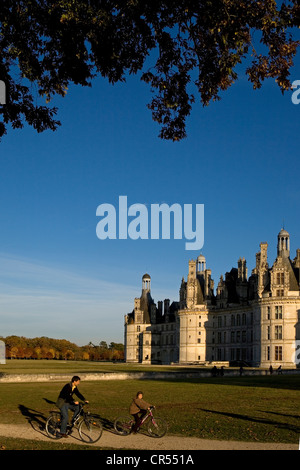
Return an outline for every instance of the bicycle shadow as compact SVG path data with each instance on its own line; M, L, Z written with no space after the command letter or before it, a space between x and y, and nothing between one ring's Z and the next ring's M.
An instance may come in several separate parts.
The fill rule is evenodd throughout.
M31 408L26 407L25 405L19 404L18 408L23 416L25 417L27 421L35 431L41 433L42 435L44 430L45 432L45 425L47 417L42 413L37 410L35 410Z
M99 419L103 427L103 430L111 433L116 434L114 427L114 422L106 418L105 418L98 414L91 412L91 415L96 418Z
M19 410L24 417L26 418L27 422L31 425L32 429L39 433L44 434L45 432L45 427L46 421L49 415L45 415L45 414L37 410L28 407L22 404L18 405ZM51 405L55 405L57 404L53 401L46 398L43 399L49 404Z
M111 421L98 415L98 417L100 420L103 427L103 430L110 432L115 433L114 428L114 423Z
M121 436L120 435L120 434L116 432L114 425L114 421L108 420L110 419L105 418L98 414L92 413L90 414L93 416L99 419L103 427L103 430L111 433L115 435ZM149 436L146 428L142 426L139 430L138 433L141 434Z

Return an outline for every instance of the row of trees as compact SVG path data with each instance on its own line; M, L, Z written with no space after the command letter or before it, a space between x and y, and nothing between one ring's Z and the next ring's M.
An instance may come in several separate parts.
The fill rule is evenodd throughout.
M105 341L101 341L97 346L91 342L87 345L83 346L79 346L64 339L55 339L44 337L29 338L16 336L0 337L0 339L5 343L7 359L46 359L69 360L83 360L98 361L102 360L109 361L120 361L124 359L124 345L120 343L116 343L112 342L108 345Z
M291 89L290 70L299 45L300 7L298 0L277 1L273 0L213 0L149 1L125 0L121 2L92 0L25 0L19 1L1 0L0 19L0 78L6 86L7 100L5 106L0 106L0 137L6 133L8 124L13 129L22 128L25 121L39 132L49 129L56 130L60 123L56 118L57 107L49 104L54 96L65 97L70 85L91 86L98 75L113 83L124 82L129 74L136 74L149 86L152 96L149 106L153 118L160 126L160 137L164 139L180 140L186 136L186 120L198 95L204 106L219 99L222 93L237 81L240 74L245 74L255 90L261 87L265 79L274 79L282 92Z

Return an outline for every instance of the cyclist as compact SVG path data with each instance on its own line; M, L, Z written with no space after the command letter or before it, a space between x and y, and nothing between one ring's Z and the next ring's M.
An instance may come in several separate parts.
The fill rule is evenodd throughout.
M129 411L132 416L134 417L135 423L131 431L134 434L138 432L140 424L143 418L152 405L143 400L143 393L142 391L138 391L135 398L133 398L130 407Z
M67 431L68 418L68 414L69 410L74 412L72 421L74 421L79 411L79 402L73 400L73 394L86 403L89 403L79 391L78 386L80 382L80 377L76 376L73 376L72 380L63 387L60 392L56 404L59 409L60 409L62 417L60 432L60 437L67 437L66 431Z

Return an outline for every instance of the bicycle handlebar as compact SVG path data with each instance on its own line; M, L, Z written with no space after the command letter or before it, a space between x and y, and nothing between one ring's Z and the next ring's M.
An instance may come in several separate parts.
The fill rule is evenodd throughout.
M78 405L82 408L90 403L88 402L79 402Z

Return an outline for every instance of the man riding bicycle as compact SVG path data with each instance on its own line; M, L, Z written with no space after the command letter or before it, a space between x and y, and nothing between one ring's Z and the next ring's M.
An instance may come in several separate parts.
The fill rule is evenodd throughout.
M77 388L80 382L80 377L74 375L71 382L66 384L61 390L56 403L57 407L60 409L62 418L60 432L61 437L67 437L66 431L67 431L68 418L69 418L68 414L69 410L74 411L73 417L73 421L74 421L79 411L79 401L74 401L73 397L74 393L79 399L88 403L88 402L80 392Z

